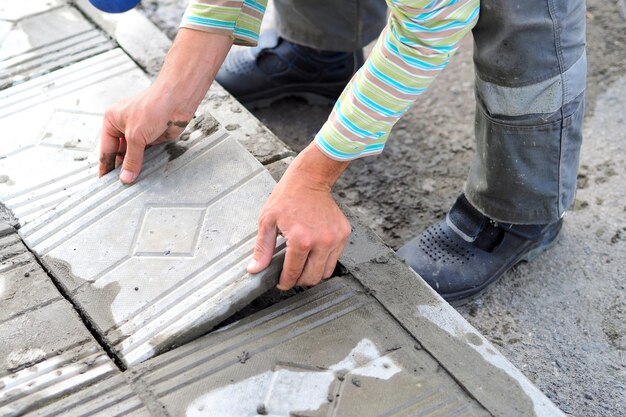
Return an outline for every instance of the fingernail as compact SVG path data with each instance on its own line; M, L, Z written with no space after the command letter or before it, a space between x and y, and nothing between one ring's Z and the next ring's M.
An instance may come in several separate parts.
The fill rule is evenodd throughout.
M256 269L257 265L257 261L253 259L252 259L247 266L247 270L250 272Z
M127 184L131 183L136 179L136 175L132 172L128 170L123 169L121 172L120 177L119 177L122 182Z

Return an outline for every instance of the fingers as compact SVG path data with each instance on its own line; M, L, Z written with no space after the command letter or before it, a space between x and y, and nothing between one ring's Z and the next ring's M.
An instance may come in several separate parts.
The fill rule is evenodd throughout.
M300 243L297 243L290 246L288 240L284 264L283 267L277 288L283 291L291 289L296 283L302 274L309 252L309 247Z
M126 153L124 157L120 179L123 184L130 184L134 182L138 176L142 166L145 148L145 144L138 140L127 140Z
M335 250L331 252L325 265L323 274L322 279L327 279L331 277L336 267L338 260L341 255L341 250Z
M278 231L283 231L287 247L282 270L277 288L281 290L287 290L296 286L310 286L318 284L322 279L332 276L336 263L344 248L351 231L350 224L337 205L329 191L315 188L307 188L305 179L302 185L298 183L303 176L299 176L294 188L284 178L277 185L266 203L259 221L259 229L253 259L248 267L248 272L256 273L268 267L274 253Z
M343 252L343 250L348 242L351 232L351 226L347 221L343 227L343 237L339 245L330 253L324 269L323 279L327 279L331 277Z
M324 275L326 263L330 255L325 251L318 250L310 253L300 276L297 280L295 284L299 286L313 286L319 283Z
M111 112L107 112L104 118L101 139L99 162L99 176L102 176L116 168L116 159L120 143L120 138L123 137L123 132L120 132L114 125L112 121L113 117L114 117Z
M126 153L127 145L127 143L124 137L120 138L119 143L118 152L116 157L115 166L116 168L123 164L124 157Z
M188 121L178 119L167 121L167 116L171 115L173 108L167 104L150 88L142 93L128 99L120 101L106 111L104 118L101 140L99 173L100 177L121 165L120 181L126 184L133 183L137 178L141 170L146 146L160 140L164 141L175 139L187 127Z
M313 286L319 284L322 279L326 279L331 277L349 237L351 230L350 224L346 220L344 225L325 232L301 234L295 234L289 237L286 256L278 287L281 291L291 289L294 285L303 286Z
M259 221L259 228L255 247L252 259L247 267L247 272L254 274L264 270L270 263L275 250L276 240L278 233L277 227L272 218L262 217Z

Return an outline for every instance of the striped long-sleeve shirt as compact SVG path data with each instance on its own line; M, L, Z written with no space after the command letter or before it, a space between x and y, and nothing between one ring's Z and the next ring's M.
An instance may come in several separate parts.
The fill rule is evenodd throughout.
M479 11L479 0L386 0L391 11L389 20L366 63L354 76L337 101L327 121L315 138L316 145L328 156L336 160L350 160L363 156L377 154L382 151L393 126L447 65L463 36L475 25ZM267 0L200 0L190 4L181 23L182 27L227 34L233 37L237 44L256 45L261 21Z

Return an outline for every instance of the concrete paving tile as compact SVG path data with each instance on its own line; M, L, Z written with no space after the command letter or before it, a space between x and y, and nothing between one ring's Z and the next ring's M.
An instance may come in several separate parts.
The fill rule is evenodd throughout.
M26 248L17 234L13 233L0 237L0 324L5 322L16 316L43 305L62 299L61 295L45 272L39 266L33 256Z
M156 76L161 68L163 60L171 45L171 41L139 11L135 9L119 14L104 13L95 8L88 0L75 0L72 4L88 16L91 20L114 39L125 51L129 55L151 76Z
M47 275L28 251L17 234L13 233L0 237L0 352L0 416L7 417L22 415L27 411L66 395L116 372L117 368L95 341L71 305L63 298Z
M363 291L351 278L336 278L288 300L142 364L133 370L137 382L147 387L171 416L193 416L247 417L268 415L273 417L382 416L482 416L489 415L479 404L465 393L425 350L385 312L381 305Z
M27 1L4 1L0 2L0 20L16 21L27 16L44 12L66 4L67 0L29 0Z
M95 342L69 303L63 299L24 313L0 324L0 333L4 342L0 345L0 415L8 417L21 415L28 410L32 410L52 400L66 395L116 372L117 368L103 350Z
M284 173L289 166L295 158L292 155L287 157L279 160L266 165L266 167L274 179L278 182L282 177Z
M54 9L48 12L26 17L16 22L0 21L0 88L5 88L15 83L22 82L34 77L71 64L113 48L115 43L97 29L89 22L74 8L66 6Z
M20 255L24 255L28 256L27 250L23 245L19 237L15 232L16 231L7 228L4 233L0 238L0 271L4 272L7 269L9 269L13 266L18 263L17 260L20 259Z
M24 415L24 417L87 417L160 417L164 415L156 409L156 405L151 406L150 400L137 395L130 386L122 374L116 375L46 405Z
M261 122L257 119L231 95L217 83L213 83L205 99L205 106L200 109L208 111L223 126L251 153L264 165L274 162L289 156L295 156L294 152L279 139Z
M258 214L275 183L268 172L223 129L211 133L204 121L197 120L193 125L201 127L176 143L152 148L148 151L141 177L133 186L124 186L117 179L117 170L102 178L83 192L74 195L51 211L20 229L20 234L92 322L107 342L127 365L135 364L205 332L275 284L281 264L278 259L267 272L252 277L244 271L255 242Z
M144 73L119 49L114 49L48 74L0 91L0 130L6 132L0 140L0 200L18 219L22 225L35 218L97 179L98 148L103 114L107 107L126 95L137 93L148 86L149 82Z
M493 415L504 416L547 416L564 417L563 413L531 382L514 366L483 336L435 292L368 228L358 223L352 214L347 214L353 226L353 233L340 261L385 307L402 326L409 331L457 381Z

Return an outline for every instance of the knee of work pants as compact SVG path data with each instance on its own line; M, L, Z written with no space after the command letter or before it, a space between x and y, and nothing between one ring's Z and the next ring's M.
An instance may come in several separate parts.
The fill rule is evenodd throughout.
M474 31L477 105L475 130L477 143L476 151L465 190L468 199L484 214L504 222L531 224L549 223L558 220L574 199L582 133L586 71L585 36L585 9L583 0L530 0L523 2L512 0L482 0L481 15Z

